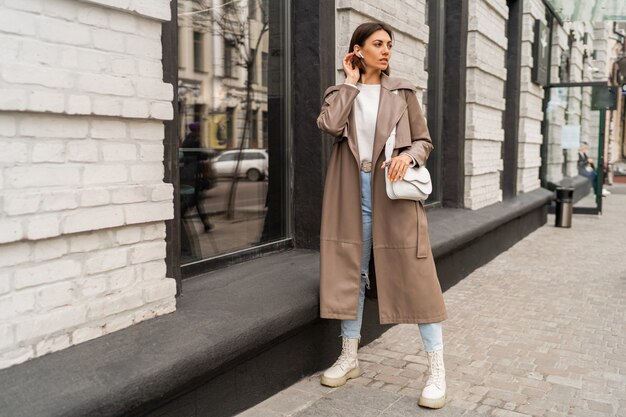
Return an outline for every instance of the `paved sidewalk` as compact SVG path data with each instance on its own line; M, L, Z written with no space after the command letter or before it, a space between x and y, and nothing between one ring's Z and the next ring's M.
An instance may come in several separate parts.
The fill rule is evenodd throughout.
M447 374L448 398L446 406L440 410L428 410L417 407L417 399L426 379L427 362L417 325L396 325L370 344L358 349L363 375L339 388L325 388L318 383L321 372L304 379L243 413L238 417L387 416L485 416L508 417L538 416L625 417L626 411L626 183L607 188L614 193L604 200L604 212L602 216L574 215L572 229L554 228L554 215L548 216L548 223L486 265L478 269L444 294L449 316L444 323L444 354Z

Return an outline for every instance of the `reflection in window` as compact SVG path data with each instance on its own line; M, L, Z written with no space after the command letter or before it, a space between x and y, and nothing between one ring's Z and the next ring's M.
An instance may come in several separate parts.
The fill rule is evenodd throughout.
M203 59L203 39L204 35L200 32L194 31L193 34L193 42L194 64L194 70L199 72L204 70Z
M181 117L181 143L179 148L181 257L182 264L220 257L285 237L285 171L280 160L285 139L282 109L283 85L282 8L285 4L277 0L224 0L215 7L207 7L205 0L179 0L179 50L194 52L192 57L181 52L179 71L179 91L181 115L193 114L193 117ZM188 72L187 67L203 73ZM184 42L193 41L192 48ZM273 53L270 59L270 43Z

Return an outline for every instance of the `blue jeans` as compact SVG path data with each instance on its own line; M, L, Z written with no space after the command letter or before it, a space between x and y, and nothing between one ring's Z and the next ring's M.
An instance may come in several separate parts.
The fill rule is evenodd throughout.
M358 310L356 320L341 320L341 336L348 338L360 338L365 291L365 287L369 288L369 264L372 245L372 214L371 191L371 173L360 171L361 179L361 191L362 197L361 206L362 210L363 240L362 258L361 277ZM421 337L424 345L425 351L430 352L441 349L443 345L442 327L441 323L429 323L425 324L418 324Z

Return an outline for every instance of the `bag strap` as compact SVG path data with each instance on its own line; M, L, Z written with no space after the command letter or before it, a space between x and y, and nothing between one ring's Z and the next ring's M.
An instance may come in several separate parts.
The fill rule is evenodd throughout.
M386 142L385 147L385 154L386 162L390 162L392 153L395 147L396 129L395 125L389 137ZM391 90L391 93L398 95L398 90Z

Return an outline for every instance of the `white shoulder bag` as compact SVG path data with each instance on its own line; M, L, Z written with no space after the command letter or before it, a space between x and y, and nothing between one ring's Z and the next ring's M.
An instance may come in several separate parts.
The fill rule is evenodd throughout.
M396 133L396 128L395 126L386 142L385 149L386 165L385 170L386 190L387 194L390 199L405 199L417 201L425 201L432 192L432 184L430 174L425 166L416 167L418 166L409 167L406 172L403 179L393 183L388 176L388 168L395 145Z

